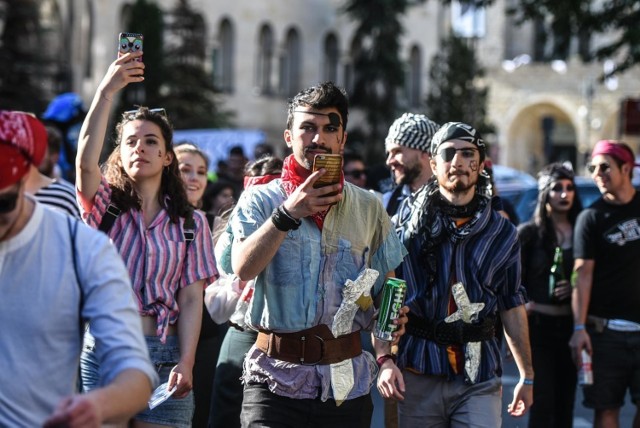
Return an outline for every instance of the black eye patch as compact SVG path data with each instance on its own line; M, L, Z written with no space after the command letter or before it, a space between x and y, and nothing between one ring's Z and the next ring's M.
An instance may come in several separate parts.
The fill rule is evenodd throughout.
M339 114L332 112L327 114L330 123L332 126L339 127L341 124L341 119Z

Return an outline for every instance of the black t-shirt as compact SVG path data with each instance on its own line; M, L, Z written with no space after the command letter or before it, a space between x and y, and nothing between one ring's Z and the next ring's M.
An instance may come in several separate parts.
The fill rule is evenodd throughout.
M615 205L607 203L601 198L594 202L591 207L583 211L578 217L574 237L574 257L595 261L591 295L588 313L599 317L623 319L640 323L640 193L636 192L632 201L624 205Z

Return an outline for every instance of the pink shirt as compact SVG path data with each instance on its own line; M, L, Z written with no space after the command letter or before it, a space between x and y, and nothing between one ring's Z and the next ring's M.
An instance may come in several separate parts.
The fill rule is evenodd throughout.
M183 233L184 218L180 218L179 224L172 223L166 210L162 209L147 228L144 224L142 212L137 210L123 211L115 221L108 234L121 255L129 272L137 300L140 314L157 317L157 334L164 344L168 325L177 323L179 311L176 295L178 290L202 279L208 284L214 281L218 275L215 265L214 253L210 230L205 216L200 211L194 211L195 237L187 248ZM77 194L83 220L90 226L97 229L110 202L112 190L103 176L101 182L93 201L86 201L79 192Z

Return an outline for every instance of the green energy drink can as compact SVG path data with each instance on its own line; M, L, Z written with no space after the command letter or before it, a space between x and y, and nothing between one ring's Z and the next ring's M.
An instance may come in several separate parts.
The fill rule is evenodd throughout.
M399 317L400 310L404 303L407 287L405 281L397 278L387 278L383 286L382 297L377 320L374 330L374 336L381 340L390 342L393 340L392 333L397 330L397 326L392 322Z

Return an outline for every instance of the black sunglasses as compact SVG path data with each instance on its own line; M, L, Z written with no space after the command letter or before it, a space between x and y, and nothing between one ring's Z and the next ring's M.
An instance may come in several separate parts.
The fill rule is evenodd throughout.
M350 176L356 179L358 179L362 177L362 176L366 176L366 170L354 170L350 171L344 171L344 175Z
M453 160L454 156L459 152L464 159L473 159L475 156L475 152L479 150L475 148L467 148L457 149L453 147L443 148L443 149L439 150L438 154L445 162L449 162Z
M600 171L605 174L609 172L611 168L611 164L604 162L606 163L601 163L597 165L591 164L587 166L588 171L592 174L596 171L596 168L599 168Z

